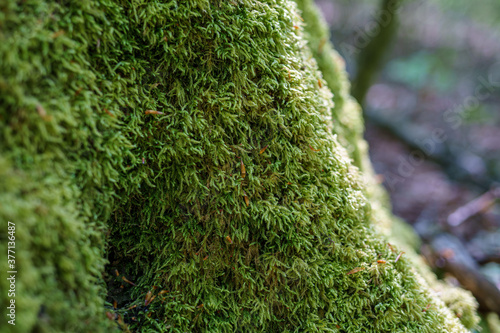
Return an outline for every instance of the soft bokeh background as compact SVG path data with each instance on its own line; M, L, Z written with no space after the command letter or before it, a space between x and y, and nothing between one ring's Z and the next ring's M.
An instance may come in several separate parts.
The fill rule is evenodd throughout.
M364 100L366 138L370 145L370 155L375 169L391 195L394 213L413 225L426 243L431 244L434 237L439 234L449 235L463 247L482 273L500 289L500 209L499 205L500 189L500 0L467 1L463 0L410 0L402 2L396 11L398 26L389 46L384 48L384 55ZM334 45L346 59L347 68L354 85L360 68L359 55L366 51L369 40L379 37L375 28L383 1L316 0L330 28ZM440 269L439 262L430 262L443 277L448 274Z

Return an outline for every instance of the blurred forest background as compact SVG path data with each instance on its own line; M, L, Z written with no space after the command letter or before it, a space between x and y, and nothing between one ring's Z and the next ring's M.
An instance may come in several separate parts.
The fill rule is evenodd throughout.
M462 0L384 0L378 1L316 0L331 30L332 42L344 58L353 84L353 95L363 104L366 129L365 136L370 146L370 156L376 172L390 194L394 212L413 226L423 240L421 251L440 276L470 289L478 299L483 310L500 313L500 204L500 86L500 0L484 0L477 2ZM478 278L480 286L467 285ZM450 267L449 262L454 262L463 268ZM472 271L475 277L463 277Z

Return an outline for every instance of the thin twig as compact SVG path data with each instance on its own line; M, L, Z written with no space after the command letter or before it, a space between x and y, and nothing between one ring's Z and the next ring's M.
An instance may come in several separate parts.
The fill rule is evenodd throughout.
M496 199L500 198L500 187L490 190L479 197L459 208L449 215L447 221L450 226L456 227L460 225L471 217L479 213L487 211L491 206L495 203Z

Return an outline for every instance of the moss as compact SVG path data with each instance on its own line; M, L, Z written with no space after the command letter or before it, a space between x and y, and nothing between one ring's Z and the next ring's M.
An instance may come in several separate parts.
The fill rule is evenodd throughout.
M63 332L108 331L111 323L105 316L102 278L108 283L108 301L116 300L116 309L107 308L135 331L285 332L296 331L351 332L463 332L463 326L454 318L411 268L412 262L389 249L381 231L375 229L361 174L348 157L364 147L347 138L362 131L355 113L333 113L333 120L353 124L345 127L346 135L332 135L332 111L339 107L342 84L330 86L336 106L304 36L304 26L291 1L236 1L134 2L104 1L83 2L27 1L21 9L14 0L1 5L0 63L1 171L10 182L2 183L0 217L17 222L19 254L19 310L20 326L0 326L1 330ZM124 288L107 273L116 269L136 286L123 282ZM358 165L367 154L359 151ZM344 104L356 109L356 105L346 100ZM334 78L344 74L324 73ZM111 261L104 269L105 256Z
M417 274L421 275L451 311L469 329L476 327L479 322L479 318L476 313L478 305L471 293L438 280L425 263L415 252L419 248L420 244L418 237L410 226L390 213L390 200L385 190L379 185L367 153L367 145L363 137L363 126L361 108L349 94L349 84L343 62L329 41L329 35L328 30L313 2L309 0L296 0L300 9L305 23L306 37L320 69L328 85L334 93L335 106L332 111L334 122L333 131L338 137L343 146L348 148L349 154L353 162L364 174L365 188L365 194L371 205L370 220L380 233L386 236L390 241L405 251L413 263Z
M461 321L464 326L468 328L475 328L479 322L479 318L476 312L477 306L477 302L470 292L459 288L452 288L447 284L443 282L439 282L435 284L434 289L440 293L439 296L447 306Z
M495 313L489 313L486 318L488 325L488 327L491 333L499 333L500 331L500 321L499 316Z
M18 273L16 281L16 326L8 325L4 319L0 325L1 332L61 332L106 331L110 326L103 316L105 288L100 280L105 263L104 244L105 223L113 207L113 184L118 178L118 169L126 155L126 138L120 132L116 118L109 117L103 110L106 100L99 88L101 80L89 63L95 47L88 44L99 35L106 36L102 31L102 14L93 3L72 2L64 6L56 2L27 1L21 6L15 1L5 1L0 6L0 147L1 156L0 209L0 220L16 222L16 266ZM3 292L1 302L4 307L10 299ZM2 227L2 239L8 229ZM6 246L2 241L2 254Z
M301 15L305 22L305 34L311 51L316 61L324 79L327 85L334 94L333 98L334 106L332 110L334 133L338 135L338 139L348 152L354 164L363 170L363 166L368 159L366 142L362 138L364 129L361 109L354 99L349 95L350 86L345 68L345 63L341 56L334 50L329 37L328 27L323 20L316 7L312 1L304 0L296 0L297 4L301 11Z

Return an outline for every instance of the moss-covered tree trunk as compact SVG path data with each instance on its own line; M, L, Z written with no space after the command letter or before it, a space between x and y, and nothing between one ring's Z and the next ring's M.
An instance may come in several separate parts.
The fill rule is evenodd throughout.
M465 332L457 316L469 327L475 325L474 303L467 294L459 299L467 304L450 309L432 292L424 265L415 263L409 245L405 256L389 242L392 218L371 175L358 107L349 96L341 59L333 51L312 2L270 1L90 1L86 2L26 1L22 4L9 0L0 4L0 220L16 222L17 271L16 326L1 321L1 332L106 332L115 329L148 332ZM2 292L2 307L11 300ZM1 279L2 291L9 286Z

